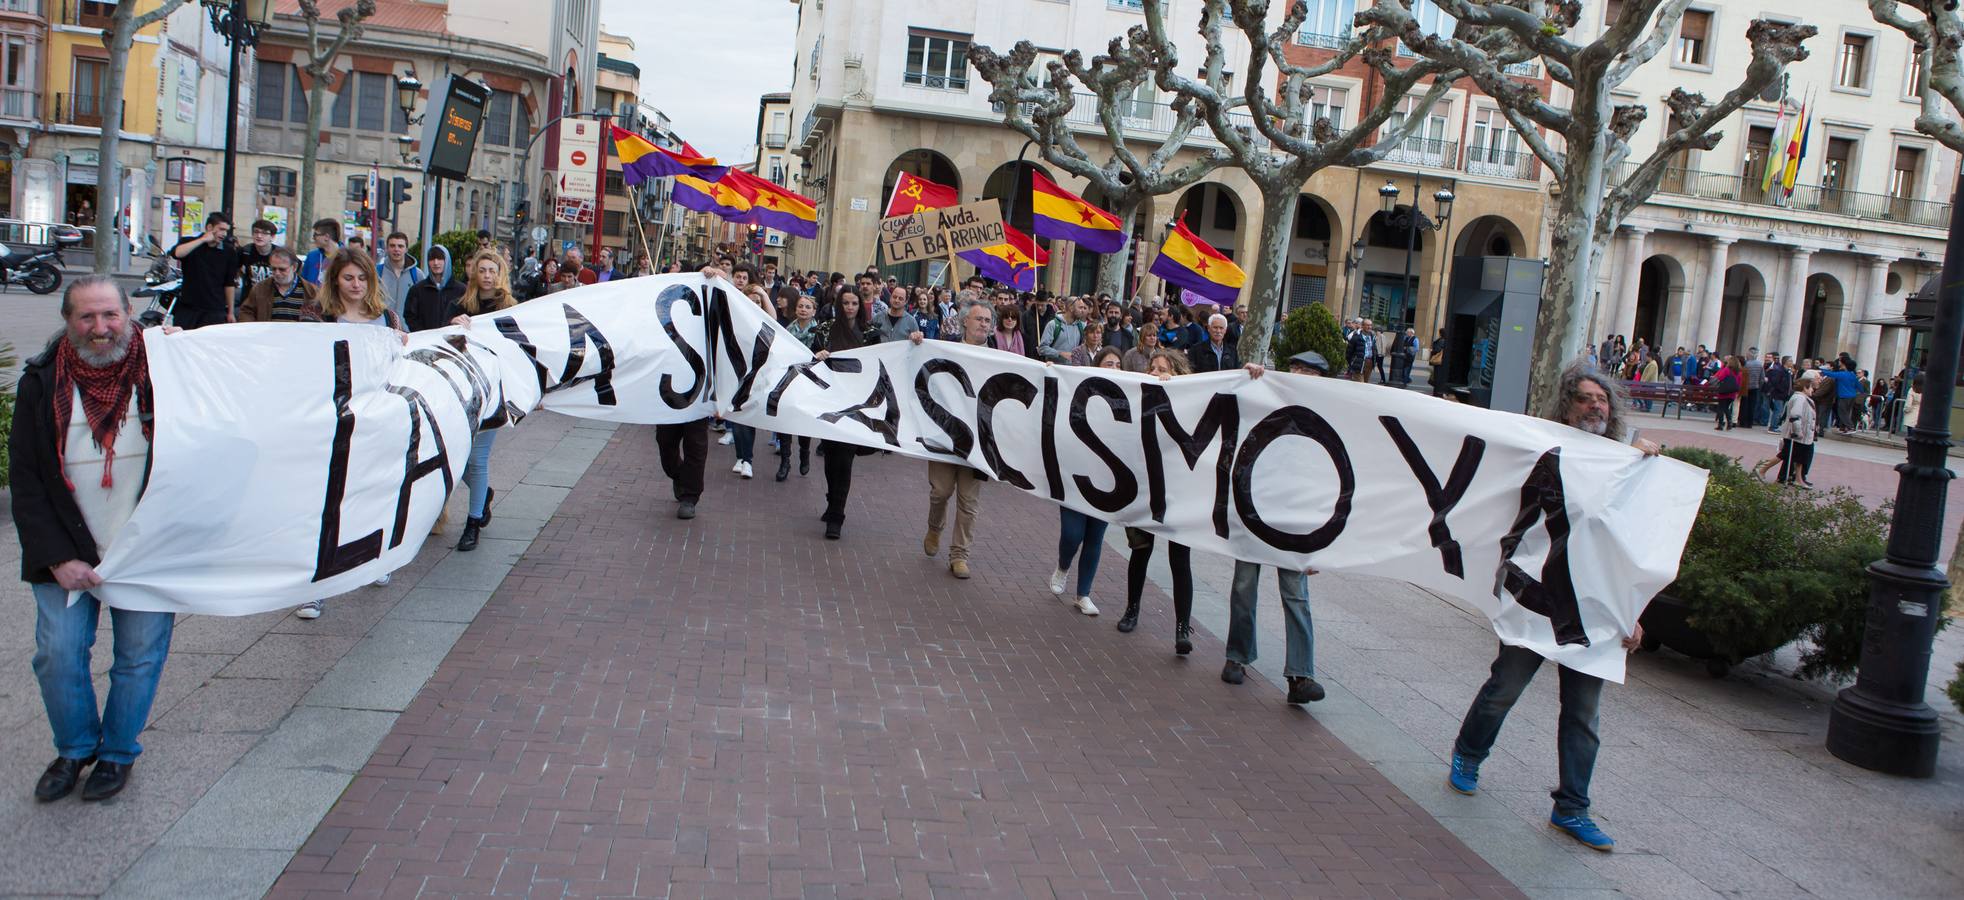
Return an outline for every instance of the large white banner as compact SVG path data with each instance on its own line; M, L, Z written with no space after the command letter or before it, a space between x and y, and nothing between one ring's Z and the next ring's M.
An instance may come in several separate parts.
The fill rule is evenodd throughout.
M1023 489L1119 525L1138 526L1200 549L1287 568L1368 573L1400 579L1471 602L1489 616L1499 637L1591 674L1621 680L1624 637L1648 599L1671 580L1703 492L1704 471L1546 421L1468 407L1378 386L1273 373L1256 380L1239 371L1161 380L1110 370L1047 366L1008 354L944 342L881 345L817 360L751 302L694 274L613 281L554 295L454 328L400 338L374 326L234 325L148 339L157 411L151 478L137 512L98 568L107 582L97 593L113 606L219 614L250 614L344 592L412 560L464 466L474 422L504 423L540 406L576 416L630 423L686 422L720 409L732 421L974 466L995 482L988 490ZM1030 536L1032 573L1049 566L1048 537Z

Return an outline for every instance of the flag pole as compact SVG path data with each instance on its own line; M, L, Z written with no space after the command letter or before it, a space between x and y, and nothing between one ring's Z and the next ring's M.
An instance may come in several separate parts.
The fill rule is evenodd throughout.
M656 265L654 255L649 247L644 224L639 214L640 200L645 197L645 188L641 189L641 197L636 197L633 188L629 188L630 212L634 220L637 234L643 247L643 252L650 257L651 268Z

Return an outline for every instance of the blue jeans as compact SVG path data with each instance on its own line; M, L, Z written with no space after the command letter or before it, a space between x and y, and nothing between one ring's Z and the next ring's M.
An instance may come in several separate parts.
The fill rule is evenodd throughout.
M1784 401L1775 399L1763 392L1761 396L1762 406L1761 415L1770 430L1777 431L1784 412Z
M1284 674L1289 677L1313 677L1313 626L1308 603L1306 574L1277 569L1277 580L1283 608L1286 644ZM1253 664L1257 658L1256 607L1262 565L1250 562L1236 561L1230 597L1230 621L1225 653L1227 660L1245 665Z
M32 585L37 607L33 664L59 757L70 759L96 758L121 764L133 763L142 750L137 738L146 725L168 651L175 614L111 609L114 643L108 700L99 715L91 674L91 655L102 605L92 594L84 593L73 606L67 605L67 592L55 583Z
M1078 571L1076 596L1088 596L1099 564L1108 523L1067 508L1060 508L1061 529L1058 554L1058 571L1070 571L1074 556L1077 560Z
M1598 733L1599 705L1603 683L1602 679L1558 665L1560 684L1560 709L1557 738L1559 783L1552 795L1556 815L1585 815L1589 806L1588 790L1600 742ZM1506 716L1541 666L1543 658L1532 650L1503 644L1491 668L1491 675L1478 692L1467 713L1455 743L1454 752L1476 765L1488 756Z
M754 462L754 448L756 436L756 429L752 426L729 423L729 429L733 435L733 441L736 458L744 462Z
M473 437L470 456L461 479L469 490L469 517L474 518L483 518L489 492L488 476L490 460L497 432L494 428L478 431Z

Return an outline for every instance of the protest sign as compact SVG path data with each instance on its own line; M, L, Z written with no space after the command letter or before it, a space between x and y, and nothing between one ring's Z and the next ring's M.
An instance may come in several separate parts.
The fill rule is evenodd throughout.
M882 220L880 228L883 256L890 265L937 257L1003 244L1007 239L997 201L989 200L971 205L926 210Z
M1670 582L1703 493L1704 471L1549 422L1354 382L1271 373L1259 380L1239 371L1162 380L1114 370L1046 366L1015 355L945 342L883 344L817 359L780 326L724 283L678 274L619 280L551 295L455 328L412 335L407 347L374 326L241 325L150 338L157 413L150 482L134 516L103 559L101 598L116 607L224 614L257 613L348 590L411 560L463 468L474 422L501 423L536 408L631 424L691 421L717 410L733 422L973 466L996 483L1208 551L1269 565L1382 575L1415 583L1481 608L1500 638L1587 673L1620 681L1624 654L1617 645L1650 597Z

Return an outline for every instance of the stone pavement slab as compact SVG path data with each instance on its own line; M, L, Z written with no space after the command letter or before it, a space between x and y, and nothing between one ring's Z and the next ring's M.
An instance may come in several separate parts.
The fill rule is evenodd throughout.
M820 538L821 479L736 481L712 463L701 517L677 522L648 428L623 429L579 483L272 888L272 896L451 894L674 896L1190 895L1518 897L1510 884L1305 712L1282 704L1279 694L1219 682L1220 642L1202 633L1193 658L1174 656L1166 598L1156 593L1139 633L1117 634L1113 614L1091 619L1072 612L1041 586L1058 520L1053 506L995 486L985 486L971 581L958 581L918 550L925 509L925 465L896 457L862 457L843 542ZM1123 589L1124 561L1107 551L1095 590L1113 598Z
M310 623L283 611L245 617L180 616L138 769L126 792L106 803L34 804L28 788L53 753L31 666L34 605L26 584L0 583L0 653L13 660L0 680L0 783L0 829L7 852L0 855L0 895L42 894L220 898L261 896L370 754L404 705L490 592L462 590L442 580L451 570L494 571L493 586L548 517L564 489L533 486L528 474L547 460L551 478L562 478L568 459L589 459L609 429L543 413L500 436L491 476L502 497L517 495L519 516L495 518L479 562L439 570L454 544L457 526L427 543L415 561L395 573L389 586L365 588L330 600L326 616ZM111 635L105 615L95 660L99 693L105 690ZM0 545L0 566L18 566L18 545L10 533ZM452 522L461 522L462 491L452 497Z

